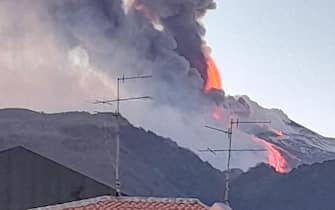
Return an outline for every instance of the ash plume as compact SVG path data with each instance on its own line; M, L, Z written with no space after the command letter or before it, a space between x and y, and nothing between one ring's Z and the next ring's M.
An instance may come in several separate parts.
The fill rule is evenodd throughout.
M126 14L123 10L121 1L82 1L58 1L50 6L58 29L63 33L70 45L81 45L90 52L93 63L103 71L112 76L127 74L135 74L152 73L154 77L154 98L160 103L166 103L178 106L184 103L190 105L197 97L201 97L203 84L207 77L206 72L207 67L203 47L202 37L205 31L198 21L207 9L214 8L214 3L210 1L134 1L133 6ZM154 25L157 20L164 30L157 30ZM175 94L177 89L180 94Z
M176 52L187 59L190 63L192 67L198 70L204 80L208 77L206 72L207 66L205 56L203 52L203 40L202 38L205 34L205 28L197 21L205 14L208 9L215 9L215 3L211 0L202 1L186 0L176 0L168 1L160 0L156 1L144 0L139 0L134 4L143 5L152 16L158 19L169 34L173 36L177 43Z
M0 61L0 88L5 91L0 92L0 107L23 107L50 112L70 110L96 110L87 101L115 97L115 78L124 75L153 74L153 81L143 83L139 82L125 86L122 95L134 95L151 94L155 100L151 104L122 105L121 111L134 123L174 139L181 145L195 150L209 146L207 140L218 137L198 130L207 122L212 120L210 116L210 104L221 104L225 96L223 91L202 92L207 77L206 48L203 38L206 29L198 21L208 10L216 8L213 0L64 0L49 1L41 0L22 1L17 0L2 0L0 4ZM246 154L248 160L259 162L266 157L253 154ZM220 166L222 160L212 159L210 162ZM244 168L251 163L243 162L236 165ZM230 103L238 103L235 99Z

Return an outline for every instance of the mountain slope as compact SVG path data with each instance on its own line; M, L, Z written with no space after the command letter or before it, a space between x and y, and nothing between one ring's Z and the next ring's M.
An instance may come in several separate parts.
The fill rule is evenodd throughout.
M110 186L114 186L114 156L115 116L110 113L91 114L83 112L52 114L39 113L27 110L15 109L0 110L0 151L15 146L23 146L46 157ZM178 147L173 141L163 138L139 128L134 128L124 118L120 119L121 127L121 171L122 191L130 195L145 196L192 197L200 198L203 202L210 203L221 200L223 193L222 189L224 178L223 173L213 167L208 163L202 161L198 156L186 149Z
M318 163L311 165L303 165L293 170L287 174L278 174L273 169L266 165L262 164L241 175L233 181L231 189L231 203L234 210L291 210L316 210L314 209L330 210L334 210L335 188L335 177L331 175L335 173L335 160L331 160L323 163Z
M282 165L282 171L287 171L301 164L310 164L327 160L335 159L335 139L324 137L293 121L282 111L277 109L267 109L262 107L246 96L238 96L234 97L228 96L223 105L225 111L231 115L238 117L240 121L269 121L269 124L249 124L245 125L241 124L238 128L234 128L236 132L235 139L247 141L253 140L256 144L260 144L267 148L268 158L272 158L272 161L279 161L277 157L268 157L273 155L264 141L272 144L274 148L280 152L287 162L286 166Z

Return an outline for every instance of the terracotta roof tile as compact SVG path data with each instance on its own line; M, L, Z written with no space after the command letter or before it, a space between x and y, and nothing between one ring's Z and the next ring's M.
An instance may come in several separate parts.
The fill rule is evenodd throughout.
M178 199L156 198L150 198L128 197L115 197L106 196L92 199L91 199L64 204L53 206L38 208L34 210L208 210L209 208L196 199Z

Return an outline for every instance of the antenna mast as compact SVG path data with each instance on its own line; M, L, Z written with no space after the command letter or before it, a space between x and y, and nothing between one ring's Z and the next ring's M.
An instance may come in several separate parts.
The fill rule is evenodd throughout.
M272 123L269 121L239 121L239 119L238 118L235 122L232 118L230 122L230 127L226 130L206 125L205 127L212 130L223 133L228 135L228 141L229 139L228 145L228 149L212 149L208 148L205 150L198 150L201 152L210 152L214 154L216 154L216 152L228 152L227 165L227 171L225 174L225 184L224 203L228 205L229 205L229 195L230 175L230 171L231 153L234 152L252 152L267 151L263 149L232 149L232 139L234 124L238 128L240 124L263 124Z
M112 105L115 101L117 105L116 108L115 115L117 119L116 128L116 148L115 169L115 184L116 196L121 196L121 190L120 171L120 127L119 123L120 119L120 102L125 102L129 101L138 100L153 99L149 96L141 96L137 97L121 98L120 95L120 81L124 82L129 80L148 79L152 78L152 75L145 75L139 76L125 77L124 75L121 77L117 78L117 95L116 99L106 100L101 101L97 101L93 104L105 104Z

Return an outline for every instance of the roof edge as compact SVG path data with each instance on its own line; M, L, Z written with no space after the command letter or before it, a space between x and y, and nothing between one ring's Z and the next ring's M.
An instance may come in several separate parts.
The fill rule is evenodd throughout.
M117 197L113 196L109 196L105 195L107 196L102 196L94 198L87 199L76 201L66 203L62 204L58 204L50 206L40 207L29 209L30 210L61 210L67 208L72 208L87 205L94 203L101 202L99 201L111 200L132 201L142 201L153 202L157 201L164 202L170 203L168 202L189 203L196 203L202 206L207 209L211 208L210 207L201 202L199 199L193 198L174 198L154 197L141 197L123 196Z
M52 205L50 206L40 207L29 209L27 210L61 210L61 209L77 207L79 206L86 205L93 203L95 203L106 200L110 199L111 196L99 196L101 197L92 198L76 201L69 202L67 203Z

